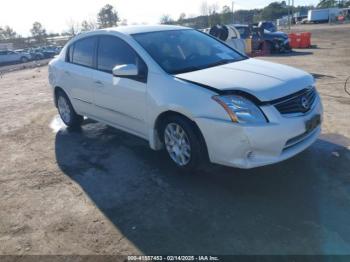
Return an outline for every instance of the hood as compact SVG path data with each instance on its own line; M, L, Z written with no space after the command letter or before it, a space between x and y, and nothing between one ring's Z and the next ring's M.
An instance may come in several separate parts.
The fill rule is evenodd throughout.
M210 87L222 91L236 90L243 91L252 95L264 102L273 100L292 94L314 84L314 80L311 75L301 70L291 67L256 59L247 59L242 61L241 61L196 71L176 75L176 77Z

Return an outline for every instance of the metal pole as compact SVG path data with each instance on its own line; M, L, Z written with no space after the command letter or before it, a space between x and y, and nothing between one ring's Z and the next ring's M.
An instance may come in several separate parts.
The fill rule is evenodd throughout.
M232 24L234 24L234 1L232 1Z
M292 21L294 17L294 0L292 0Z
M290 10L290 0L288 0L288 25L289 31L291 29L291 25Z

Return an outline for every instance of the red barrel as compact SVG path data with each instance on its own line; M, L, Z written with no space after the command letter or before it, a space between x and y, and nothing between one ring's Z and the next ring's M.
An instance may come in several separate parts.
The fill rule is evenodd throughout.
M289 44L291 48L299 48L300 44L300 37L299 35L294 33L290 33L289 35L288 33L289 40Z
M310 48L311 46L311 33L309 32L303 32L302 34L301 32L300 47L301 48Z
M302 34L301 32L301 36L300 47L303 48L309 48L311 45L311 33L309 32L303 32Z

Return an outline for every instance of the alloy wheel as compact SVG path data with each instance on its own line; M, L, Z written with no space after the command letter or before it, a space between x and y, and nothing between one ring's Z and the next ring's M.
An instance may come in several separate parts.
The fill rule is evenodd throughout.
M69 123L71 119L71 111L69 105L67 101L63 96L59 96L58 101L57 103L59 112L62 119L65 123Z
M191 158L191 148L189 140L187 135L185 131L179 124L173 123L169 123L166 127L164 131L164 138L166 149L169 154L171 158L177 165L181 166L185 166L190 162Z

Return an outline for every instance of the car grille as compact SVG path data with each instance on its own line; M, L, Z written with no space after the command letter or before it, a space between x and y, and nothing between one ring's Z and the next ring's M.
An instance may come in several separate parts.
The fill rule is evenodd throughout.
M289 96L281 100L277 101L273 104L276 108L282 115L303 113L301 114L303 114L309 111L313 106L315 102L317 94L316 95L316 90L313 86L312 88L305 89Z

